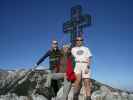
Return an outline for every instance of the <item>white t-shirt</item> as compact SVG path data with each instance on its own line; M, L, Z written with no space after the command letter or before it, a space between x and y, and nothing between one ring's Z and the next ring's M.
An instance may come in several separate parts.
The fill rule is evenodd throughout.
M73 47L71 51L72 55L74 56L76 61L86 61L90 58L88 57L92 57L92 55L89 49L89 48L82 46L78 47Z

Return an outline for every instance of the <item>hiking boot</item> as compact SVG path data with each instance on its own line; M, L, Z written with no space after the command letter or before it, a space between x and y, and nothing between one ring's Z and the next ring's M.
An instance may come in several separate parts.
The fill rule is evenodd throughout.
M73 99L74 100L78 100L78 96L74 96Z
M87 100L91 100L91 96L87 96L86 99Z

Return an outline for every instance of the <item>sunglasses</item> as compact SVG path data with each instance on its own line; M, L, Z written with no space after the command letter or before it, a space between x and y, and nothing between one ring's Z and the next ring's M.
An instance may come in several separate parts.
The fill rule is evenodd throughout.
M83 39L78 39L75 41L83 41Z

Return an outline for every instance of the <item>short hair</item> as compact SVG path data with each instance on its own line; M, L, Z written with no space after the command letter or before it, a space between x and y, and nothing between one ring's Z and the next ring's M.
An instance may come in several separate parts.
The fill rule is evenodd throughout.
M54 44L58 44L59 43L55 40L52 40L53 45Z
M76 40L79 38L81 38L82 41L83 39L83 37L82 36L78 36L77 35Z

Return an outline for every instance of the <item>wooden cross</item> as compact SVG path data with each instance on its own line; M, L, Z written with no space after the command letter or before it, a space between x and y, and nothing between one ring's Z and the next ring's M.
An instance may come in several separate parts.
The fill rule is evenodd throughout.
M78 36L82 36L83 31L83 27L84 28L91 25L91 16L87 14L82 15L82 7L79 5L72 7L71 10L71 19L67 21L63 24L63 32L65 33L69 33L70 35L70 41L73 47L75 44L75 38Z

